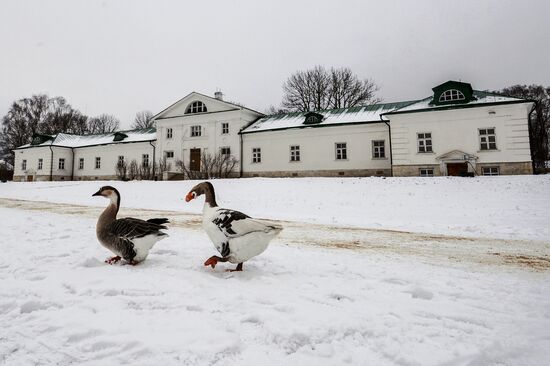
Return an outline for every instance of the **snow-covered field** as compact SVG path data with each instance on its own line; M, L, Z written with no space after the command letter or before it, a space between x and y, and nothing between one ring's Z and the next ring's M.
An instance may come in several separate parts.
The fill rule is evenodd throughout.
M292 221L264 254L246 263L242 273L225 273L223 263L214 270L202 266L203 260L216 253L198 224L202 198L188 205L182 199L195 182L108 182L120 189L125 212L140 215L140 209L167 211L176 217L169 238L158 243L145 262L135 267L103 264L109 253L96 242L94 217L107 200L90 197L104 182L9 183L0 185L1 254L0 259L0 365L15 365L343 365L546 365L550 357L550 267L478 260L517 253L520 260L526 250L543 263L550 263L548 208L550 204L550 176L525 177L342 179L258 179L214 181L220 204L255 216ZM55 203L21 203L12 199L47 201ZM397 229L427 234L411 234L385 230ZM81 206L56 206L57 201Z

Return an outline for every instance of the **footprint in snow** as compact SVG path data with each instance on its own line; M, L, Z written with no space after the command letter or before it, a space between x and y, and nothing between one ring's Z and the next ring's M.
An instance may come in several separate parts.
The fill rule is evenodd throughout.
M430 300L434 297L433 293L427 290L423 289L419 287L417 287L413 289L405 292L410 293L413 298L417 298L426 300Z
M91 257L90 257L81 262L79 266L88 268L95 267L103 266L104 264L103 262L98 260L97 258Z

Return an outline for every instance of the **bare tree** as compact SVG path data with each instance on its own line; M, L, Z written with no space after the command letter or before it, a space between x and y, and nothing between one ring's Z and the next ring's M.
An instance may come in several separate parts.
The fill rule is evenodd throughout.
M162 157L164 158L161 158L156 166L154 166L154 169L156 176L155 178L158 180L162 180L164 172L169 171L171 168L171 164L167 162L167 161L166 157Z
M320 110L332 108L343 108L379 102L375 95L378 88L372 80L367 79L361 80L348 68L332 68L328 70L321 66L316 66L312 69L304 71L299 71L291 75L283 85L283 94L282 108L292 111L304 111Z
M550 161L550 87L544 87L541 85L516 85L502 89L499 93L517 98L530 99L536 101L534 112L530 115L529 125L530 143L532 159L536 171L544 171L545 167L545 161Z
M88 119L88 131L93 134L108 133L116 131L119 128L120 122L115 116L106 114L101 114L101 115Z
M200 162L201 171L195 171L191 169L190 165L185 165L182 160L176 160L176 168L183 174L185 179L208 179L225 178L230 177L239 162L233 155L218 153L214 155L202 151Z
M273 115L280 114L284 114L289 112L289 110L281 107L277 107L273 105L270 105L269 107L265 109L264 113L267 115Z
M142 180L149 180L154 179L154 178L151 165L147 164L141 164L139 167L139 179Z
M128 179L130 180L134 180L138 178L139 176L139 169L137 161L134 158L130 163L128 170Z
M123 159L122 161L118 161L115 166L115 170L117 178L118 179L124 181L128 180L127 174L128 170L128 165Z
M73 133L82 133L86 131L86 123L87 117L83 115L77 110L73 109L62 97L49 98L46 94L40 94L18 100L12 103L7 113L2 119L2 132L0 135L0 156L3 156L9 163L13 164L13 157L11 150L17 147L31 142L32 137L34 133L54 134L62 132Z
M148 110L146 110L136 113L136 115L133 123L131 127L133 129L142 129L149 128L153 126L153 122L152 118L153 116L152 112Z

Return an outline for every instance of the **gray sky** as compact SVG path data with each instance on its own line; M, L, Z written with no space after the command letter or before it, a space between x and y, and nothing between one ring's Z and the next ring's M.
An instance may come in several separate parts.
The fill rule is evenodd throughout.
M91 116L106 113L118 116L124 128L130 125L137 111L148 109L156 113L193 90L212 95L217 88L222 90L227 100L236 101L263 112L270 104L279 105L282 94L282 83L292 72L319 64L326 66L348 66L361 77L373 79L380 87L379 96L385 101L409 100L429 96L432 87L449 79L468 81L477 89L497 89L517 83L550 85L550 0L537 0L385 1L258 1L156 1L133 0L103 1L81 0L47 1L3 0L0 4L0 116L4 116L13 100L39 93L65 97L74 107Z

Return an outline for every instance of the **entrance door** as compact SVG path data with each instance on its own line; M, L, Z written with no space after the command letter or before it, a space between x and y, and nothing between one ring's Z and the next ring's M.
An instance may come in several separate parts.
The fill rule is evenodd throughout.
M193 171L200 171L200 157L201 153L200 149L191 149L190 152L190 170Z
M466 176L467 174L468 169L467 167L467 163L447 163L447 175L450 176Z
M29 182L33 182L33 176L32 175L28 175L27 177L27 181Z

